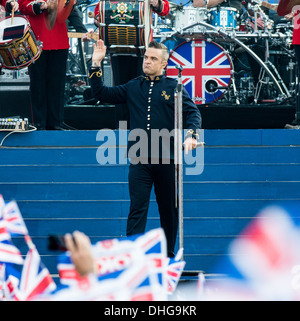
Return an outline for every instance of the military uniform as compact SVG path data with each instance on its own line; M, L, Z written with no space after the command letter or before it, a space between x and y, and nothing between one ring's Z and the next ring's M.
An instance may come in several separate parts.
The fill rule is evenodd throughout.
M0 0L0 5L2 5L5 9L6 12L10 12L12 11L11 2L14 0Z
M165 130L170 133L174 128L174 91L178 83L175 79L157 75L153 81L147 76L140 76L122 85L114 87L107 87L103 85L101 69L90 69L90 80L93 96L97 99L102 99L106 102L114 104L127 103L130 120L130 134L135 130L141 130L147 136L142 144L148 144L148 148L144 149L138 156L141 161L134 165L131 161L129 173L129 189L131 201L130 210L127 225L127 236L145 232L150 194L153 183L159 209L161 225L165 232L168 246L168 256L173 257L178 227L178 213L175 204L175 178L174 155L174 141L170 138L168 146L162 142L160 146L155 146L154 151L151 145L153 138L151 130ZM201 114L183 86L183 117L188 134L198 139L199 135L198 131L201 127ZM130 150L136 142L128 141L128 156L133 159L134 155L130 155ZM168 153L163 152L168 148Z
M63 124L64 101L66 67L69 45L69 40L67 32L67 27L65 21L62 22L56 21L54 27L50 30L47 29L44 16L48 12L40 9L40 4L35 1L27 0L18 0L20 12L28 17L32 29L37 39L43 43L43 49L39 59L29 66L30 86L32 117L33 124L39 129L53 129L58 128Z

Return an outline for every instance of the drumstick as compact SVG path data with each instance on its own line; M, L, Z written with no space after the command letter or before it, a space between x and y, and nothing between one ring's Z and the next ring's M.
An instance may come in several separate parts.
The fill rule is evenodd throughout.
M14 13L15 1L16 0L13 0L12 5L12 11L11 22L11 26L13 23Z

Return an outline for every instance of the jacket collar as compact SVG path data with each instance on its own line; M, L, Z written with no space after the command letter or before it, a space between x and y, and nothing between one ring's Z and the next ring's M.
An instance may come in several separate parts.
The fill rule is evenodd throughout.
M164 77L163 73L162 75L156 76L155 75L154 82L158 82ZM150 77L147 75L144 76L144 77L146 81L151 81Z

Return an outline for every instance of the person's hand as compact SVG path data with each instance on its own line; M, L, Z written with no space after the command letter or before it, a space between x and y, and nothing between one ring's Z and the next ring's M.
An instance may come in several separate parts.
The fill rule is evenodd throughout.
M104 58L106 54L106 47L104 44L103 39L102 41L101 39L97 41L97 44L94 43L93 46L94 49L92 59L92 65L93 67L98 66L100 66L102 61Z
M77 272L82 276L86 276L89 274L95 273L96 269L96 263L93 255L91 249L91 244L90 239L83 233L78 231L74 231L72 235L68 233L64 236L66 246L71 255L71 258Z
M295 14L296 13L292 12L284 16L285 19L289 21L292 20Z
M159 6L159 1L157 0L150 0L150 6L151 4L154 8L158 8Z
M48 3L45 1L42 0L37 2L41 3L40 8L41 10L45 10L48 9ZM51 8L51 4L50 3L49 8Z
M87 42L91 40L91 36L93 32L94 31L89 31L89 32L83 35L82 40L83 42Z
M19 7L19 5L17 1L11 1L10 4L11 7L14 12L18 11Z
M184 144L183 142L185 154L188 154L188 151L195 149L197 146L197 140L195 138L189 137L185 139Z

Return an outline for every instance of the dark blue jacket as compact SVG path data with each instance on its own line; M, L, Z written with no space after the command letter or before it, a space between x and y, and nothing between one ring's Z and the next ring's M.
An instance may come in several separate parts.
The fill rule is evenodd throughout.
M157 76L153 82L148 76L140 76L126 83L126 84L113 87L108 87L103 84L101 70L97 72L90 69L90 80L93 97L100 100L101 98L106 102L114 104L126 103L128 107L130 116L130 131L137 129L142 129L146 133L151 133L151 129L159 129L157 130L167 129L170 133L174 128L174 96L177 85L177 80L163 76ZM201 129L201 116L199 110L195 104L191 99L183 86L183 96L182 101L184 128L189 130L190 135L197 139L199 138L199 129ZM171 139L170 154L173 159L173 139ZM151 136L148 134L148 146L150 150ZM128 142L129 149L135 142Z

